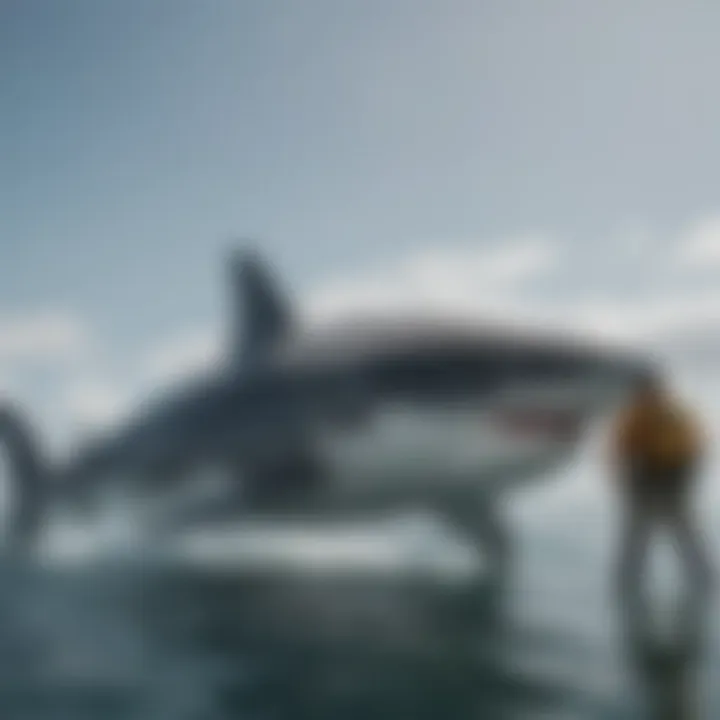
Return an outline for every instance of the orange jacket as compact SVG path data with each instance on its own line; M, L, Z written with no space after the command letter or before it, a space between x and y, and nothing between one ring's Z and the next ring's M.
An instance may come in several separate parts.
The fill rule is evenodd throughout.
M678 402L670 398L650 403L636 402L630 405L620 416L614 433L614 458L623 465L637 461L652 467L663 468L698 459L703 450L704 440L697 420L689 410Z

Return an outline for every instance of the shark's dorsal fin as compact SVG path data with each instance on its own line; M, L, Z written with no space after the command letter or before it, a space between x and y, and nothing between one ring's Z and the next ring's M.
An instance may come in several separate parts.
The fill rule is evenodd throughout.
M286 336L292 324L289 299L278 287L270 269L255 250L246 248L234 252L230 259L230 278L232 289L232 322L230 342L230 350L233 364L243 367L263 362Z

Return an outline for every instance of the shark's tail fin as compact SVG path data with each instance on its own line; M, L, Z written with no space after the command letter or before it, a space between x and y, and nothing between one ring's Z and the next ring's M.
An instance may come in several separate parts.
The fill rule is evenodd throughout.
M7 488L9 492L3 500L3 514L6 520L6 526L2 528L4 545L11 550L23 550L35 540L42 523L49 489L48 485L49 473L39 447L35 433L16 407L4 404L0 408L0 441L4 446L7 459L8 483Z
M289 298L280 291L270 270L255 251L248 249L234 252L229 262L232 287L232 324L230 342L230 352L233 364L240 368L256 364L266 359L284 338L292 326Z

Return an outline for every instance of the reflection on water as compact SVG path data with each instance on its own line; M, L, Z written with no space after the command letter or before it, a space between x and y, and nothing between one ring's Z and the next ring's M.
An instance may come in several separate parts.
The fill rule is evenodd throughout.
M337 581L289 581L278 578L182 572L105 572L84 577L40 574L18 569L5 571L2 600L0 712L3 718L179 718L274 718L524 717L560 701L568 689L523 678L505 652L507 632L497 594L489 588L431 590L408 583Z
M11 720L184 720L370 718L614 719L633 718L698 720L703 717L671 703L693 700L705 631L698 605L682 605L665 623L649 624L647 608L628 606L622 636L628 641L621 649L597 608L611 598L601 572L576 546L528 543L527 574L511 589L482 584L446 584L387 576L374 580L366 575L336 577L215 569L145 566L58 570L4 567L0 573L0 718ZM637 698L648 702L649 715L632 705ZM614 650L625 653L624 664Z
M642 699L651 720L701 720L700 699L701 695L700 678L701 662L708 631L708 596L698 591L687 591L663 614L647 597L624 597L623 602L624 632L627 640L630 663L637 681Z

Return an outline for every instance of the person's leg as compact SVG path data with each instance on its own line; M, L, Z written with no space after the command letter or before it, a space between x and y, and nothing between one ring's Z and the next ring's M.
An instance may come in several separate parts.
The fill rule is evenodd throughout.
M704 547L698 522L693 510L689 488L686 483L678 493L670 512L675 539L679 550L682 554L687 568L690 572L697 588L705 588L710 584L712 577L712 569Z
M636 490L627 493L624 523L621 538L620 555L617 580L618 584L618 589L623 597L630 599L639 597L642 584L642 573L649 539L652 526L652 511L651 504L645 494Z

